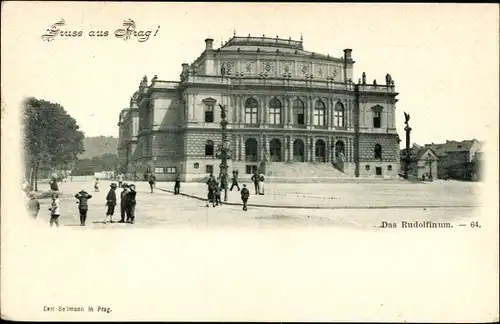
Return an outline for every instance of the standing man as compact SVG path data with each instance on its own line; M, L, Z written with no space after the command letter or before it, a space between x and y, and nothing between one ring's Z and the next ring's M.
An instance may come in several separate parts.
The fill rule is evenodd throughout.
M178 173L175 180L174 190L174 194L176 195L180 193L180 176Z
M148 179L149 184L151 189L151 193L153 193L153 189L155 186L156 178L154 174L152 173L150 173Z
M250 194L248 188L246 188L246 184L242 184L243 188L242 188L240 193L241 195L241 199L243 203L243 210L246 211L247 211L247 202L249 198Z
M120 219L119 223L125 223L126 207L126 195L127 195L129 191L128 188L128 184L124 183L123 182L122 187L123 189L120 195L121 199L120 203L121 221Z
M238 182L238 170L233 170L232 174L233 176L232 180L232 184L230 188L230 191L232 191L233 187L236 186L239 192L240 190L240 188Z
M80 216L80 224L81 226L85 226L86 218L87 218L88 206L88 199L90 199L93 197L83 189L75 195L75 198L78 199L79 210Z
M258 171L257 171L252 175L251 180L254 184L255 190L255 194L258 195L259 193L259 187L260 177L258 173Z
M108 215L110 219L110 223L113 223L112 216L114 215L114 211L117 201L116 194L115 190L116 191L117 186L114 182L110 185L110 189L107 195L106 200L106 204L108 208L106 213L106 217L104 222L106 223L106 222Z
M136 197L136 194L135 185L131 184L129 188L129 192L126 194L125 199L125 203L127 218L127 223L134 224L135 218Z

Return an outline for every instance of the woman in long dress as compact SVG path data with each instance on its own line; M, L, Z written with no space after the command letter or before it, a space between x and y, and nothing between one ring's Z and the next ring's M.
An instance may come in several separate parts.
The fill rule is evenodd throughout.
M265 178L263 173L262 173L258 176L260 177L259 181L260 180L258 184L259 191L259 195L264 195L264 182Z

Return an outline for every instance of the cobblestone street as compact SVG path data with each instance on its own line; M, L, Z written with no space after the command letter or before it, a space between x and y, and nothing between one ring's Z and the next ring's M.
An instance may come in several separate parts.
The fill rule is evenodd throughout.
M201 228L208 227L227 227L250 228L307 226L347 227L361 229L371 229L380 225L382 221L392 222L407 221L436 221L457 222L471 219L477 214L478 196L478 184L445 182L428 184L344 184L300 185L300 194L294 185L280 184L269 186L265 196L251 195L250 204L270 204L276 208L258 207L250 207L247 212L241 211L238 191L228 192L228 202L239 204L206 207L205 201L181 195L176 196L169 192L171 183L158 183L154 193L150 193L148 184L144 182L137 182L137 194L136 224L103 223L105 216L105 197L109 188L109 181L101 182L101 192L93 192L91 182L74 182L61 184L61 202L62 210L60 221L62 226L79 226L78 206L74 194L83 188L94 196L89 202L87 227L98 229L133 227L192 226ZM203 184L187 183L182 186L181 192L203 197L205 188ZM43 199L38 222L49 222L48 204L50 200ZM114 222L120 219L119 205L115 211ZM286 206L299 207L318 206L325 209L303 208L286 208ZM384 200L390 208L382 208ZM333 197L326 196L333 191ZM118 197L121 190L117 190ZM315 187L319 192L315 193Z

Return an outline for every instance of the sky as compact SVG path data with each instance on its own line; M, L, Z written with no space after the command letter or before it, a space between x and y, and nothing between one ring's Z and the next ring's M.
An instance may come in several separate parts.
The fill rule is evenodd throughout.
M475 138L485 141L498 126L499 70L498 6L491 4L398 4L262 3L167 3L59 2L8 2L2 2L2 98L8 111L16 111L24 97L32 96L61 104L77 121L86 136L118 136L118 113L128 106L130 98L144 75L150 79L156 74L160 80L178 81L182 63L192 63L204 49L204 38L214 37L214 46L219 47L222 40L227 41L233 34L287 38L299 40L302 33L306 50L341 57L345 48L353 49L355 82L365 71L369 82L376 78L382 84L386 73L390 73L395 81L396 90L399 94L396 110L398 132L403 139L404 112L411 114L412 141L419 144L443 142L447 139L461 140ZM125 40L114 37L114 33L128 17L136 22L138 30L151 31L156 34L143 43L134 38ZM83 37L57 37L51 42L42 41L41 37L51 25L63 18L67 24L61 30L83 31ZM109 31L109 37L89 37L89 31Z

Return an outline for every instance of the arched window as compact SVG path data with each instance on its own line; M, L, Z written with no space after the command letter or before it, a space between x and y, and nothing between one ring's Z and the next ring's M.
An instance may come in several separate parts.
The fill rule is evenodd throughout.
M305 123L305 116L304 103L300 100L298 99L293 102L292 106L293 112L293 124L298 125L304 125Z
M248 124L257 124L258 122L258 101L252 98L250 98L246 100L245 105L245 123Z
M269 123L272 124L281 124L281 107L282 107L281 103L278 99L274 98L270 101L269 106Z
M205 146L205 156L214 156L214 142L211 140L207 140Z
M374 150L374 157L377 159L382 159L382 148L380 144L376 144Z
M323 102L319 100L315 102L314 117L314 125L319 126L324 126L325 124L325 106Z
M334 113L334 126L337 127L344 127L344 107L342 103L338 102L337 102L335 106Z
M274 162L281 162L281 156L282 146L280 140L276 139L272 139L269 146L270 154L270 160Z

